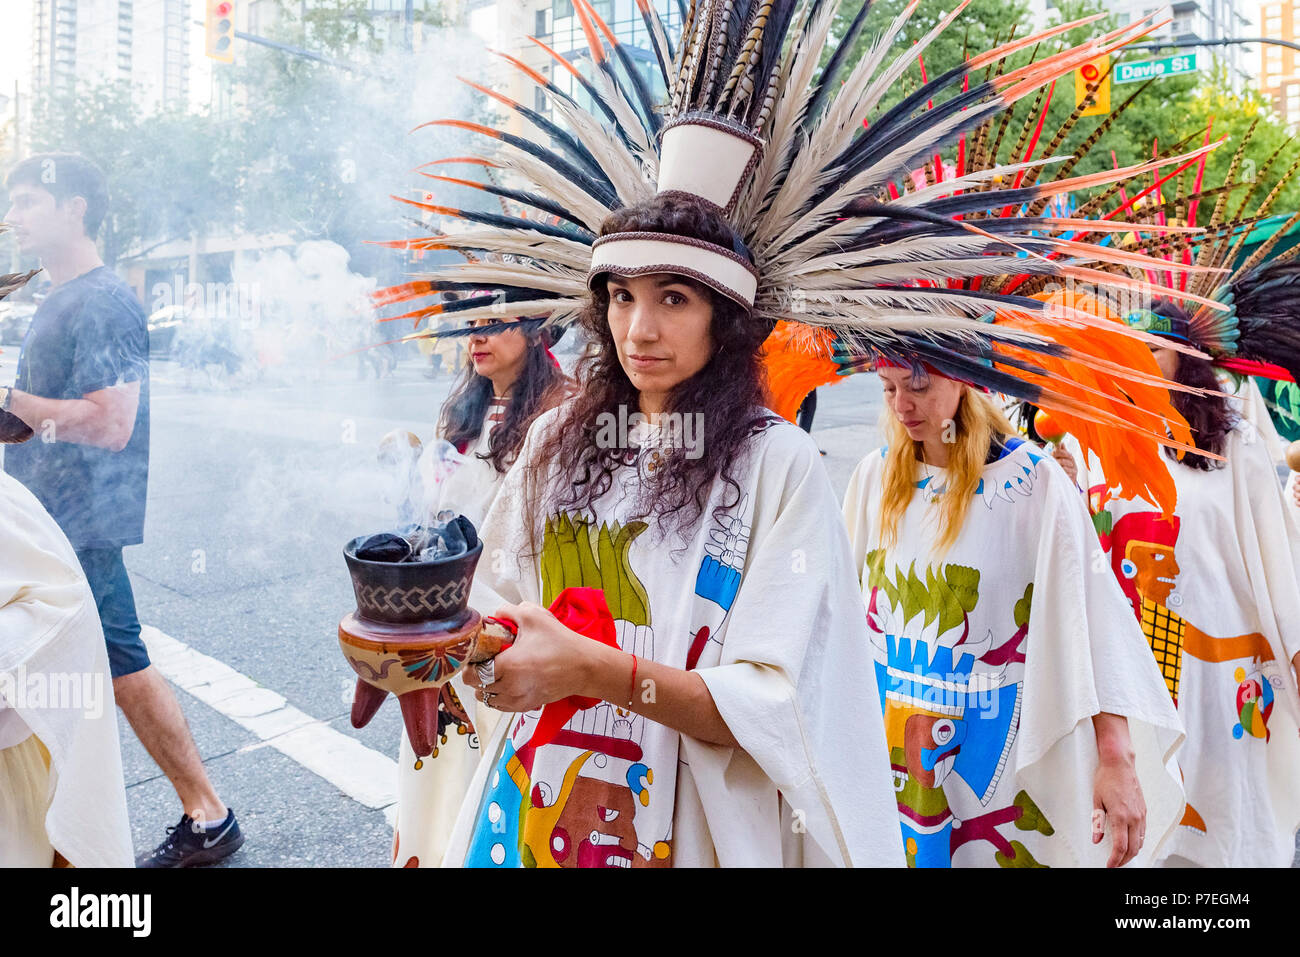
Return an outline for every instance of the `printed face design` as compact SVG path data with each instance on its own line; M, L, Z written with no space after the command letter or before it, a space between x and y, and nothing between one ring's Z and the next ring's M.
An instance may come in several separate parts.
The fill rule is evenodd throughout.
M878 370L886 404L893 415L902 424L913 441L928 442L941 441L956 417L962 394L967 387L958 381L935 375L924 375L914 379L911 369L883 367Z
M610 783L580 774L576 780L551 835L550 853L563 867L632 867L638 844L633 822L636 806L631 792L625 785Z
M887 740L892 753L901 750L907 778L924 789L940 788L949 774L966 736L966 725L962 719L918 709L914 706L906 707L889 700L886 705L885 721ZM901 779L902 770L895 768L896 790L907 782Z
M632 384L642 395L644 411L659 411L655 407L669 391L699 372L706 366L713 353L711 330L713 307L708 294L681 276L660 273L634 277L609 276L608 283L609 302L607 320L622 368Z
M1174 588L1180 569L1176 561L1172 547L1148 542L1133 541L1128 544L1121 570L1125 576L1134 580L1135 587L1143 597L1160 605L1165 605Z

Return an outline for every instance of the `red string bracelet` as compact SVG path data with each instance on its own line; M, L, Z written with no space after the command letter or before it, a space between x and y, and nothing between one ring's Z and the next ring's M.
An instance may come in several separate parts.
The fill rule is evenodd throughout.
M631 680L629 690L629 698L627 706L627 710L631 710L634 698L636 682L637 664L637 658L635 654L632 654L633 665L631 675Z

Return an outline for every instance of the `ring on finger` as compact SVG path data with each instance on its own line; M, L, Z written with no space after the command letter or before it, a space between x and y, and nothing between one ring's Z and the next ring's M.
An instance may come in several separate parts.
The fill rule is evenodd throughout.
M494 670L495 658L491 658L484 662L480 663L475 666L478 679L484 687L491 685L496 681Z

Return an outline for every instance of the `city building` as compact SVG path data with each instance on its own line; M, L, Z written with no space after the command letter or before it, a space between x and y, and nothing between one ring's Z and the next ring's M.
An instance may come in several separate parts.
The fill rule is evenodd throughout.
M1262 93L1272 99L1274 107L1283 120L1294 129L1300 128L1300 51L1273 44L1261 44L1259 52L1259 88ZM1300 0L1273 0L1260 5L1260 36L1294 43L1300 40Z
M146 111L164 107L186 107L189 102L190 44L193 13L191 0L32 0L31 88L35 94L48 90L66 92L76 85L120 80L130 82L137 93L137 104Z
M1249 5L1238 0L1175 0L1171 3L1154 3L1150 0L1111 0L1107 7L1119 16L1121 23L1133 21L1154 13L1158 20L1171 19L1169 23L1141 42L1148 43L1176 39L1180 44L1178 53L1196 52L1199 68L1203 73L1214 62L1226 67L1229 81L1234 89L1240 90L1252 88L1256 82L1255 67L1257 45L1233 44L1198 47L1195 41L1238 39L1258 36ZM1150 51L1125 54L1125 58L1137 59L1160 55Z
M535 37L569 60L589 79L594 79L587 38L569 0L463 0L467 27L490 48L510 53L586 106L586 96L579 82L529 37ZM619 40L653 92L663 93L663 82L656 65L648 32L635 0L592 0L592 6ZM551 118L552 112L548 98L518 71L502 64L491 79L506 95ZM675 43L681 28L681 11L675 0L653 0L671 42ZM503 117L513 133L526 121L516 115Z

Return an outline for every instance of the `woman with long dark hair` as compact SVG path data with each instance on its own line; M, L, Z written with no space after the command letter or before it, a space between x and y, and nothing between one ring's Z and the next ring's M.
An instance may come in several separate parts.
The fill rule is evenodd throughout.
M550 332L533 320L511 320L498 332L472 331L467 338L468 361L439 412L437 437L453 445L465 461L445 478L435 475L431 511L450 506L480 526L504 476L519 453L529 426L539 414L559 404L567 394L569 383L549 350ZM470 329L501 328L502 320L496 317L471 322Z
M440 413L437 436L455 447L463 460L447 473L448 462L434 463L432 447L420 461L429 497L427 512L452 509L480 527L505 477L519 453L529 426L539 415L559 404L568 392L568 381L548 350L550 333L535 321L495 317L473 321L467 330L469 360ZM404 730L400 746L398 818L394 839L394 866L437 866L442 858L455 815L480 756L480 736L494 728L496 715L478 706L458 678L443 686L440 744L430 757L416 756Z
M1223 318L1189 311L1180 301L1160 300L1125 317L1130 325L1163 339L1211 353L1215 361L1159 345L1151 346L1164 377L1183 388L1170 391L1174 405L1192 427L1201 454L1169 455L1164 462L1177 487L1177 507L1167 515L1140 498L1119 498L1102 470L1091 467L1090 497L1096 526L1116 576L1147 639L1188 733L1179 761L1185 778L1187 809L1162 856L1168 864L1225 867L1290 866L1300 823L1300 741L1296 735L1300 701L1292 665L1300 661L1300 586L1297 582L1298 539L1266 444L1221 389L1215 364L1233 365L1218 348L1219 341L1235 341L1239 355L1295 369L1297 352L1279 346L1289 339L1278 326L1262 337L1248 289L1238 285L1236 303L1241 335L1211 338L1205 325Z
M831 487L807 434L765 410L759 349L769 330L717 282L660 266L644 271L611 263L593 268L591 301L580 322L594 347L579 367L580 391L569 403L539 419L484 526L485 554L504 556L505 569L479 574L477 604L518 622L520 639L482 675L471 669L466 679L492 707L517 714L498 731L462 812L447 861L477 865L648 866L799 862L894 863L900 855L876 814L890 804L880 724L861 703L873 680L860 650L865 634ZM734 233L714 209L691 197L662 197L610 215L598 241L653 235L715 249L733 249ZM546 610L568 588L601 588L616 641L612 646L578 635ZM576 697L586 705L557 728L548 715Z

